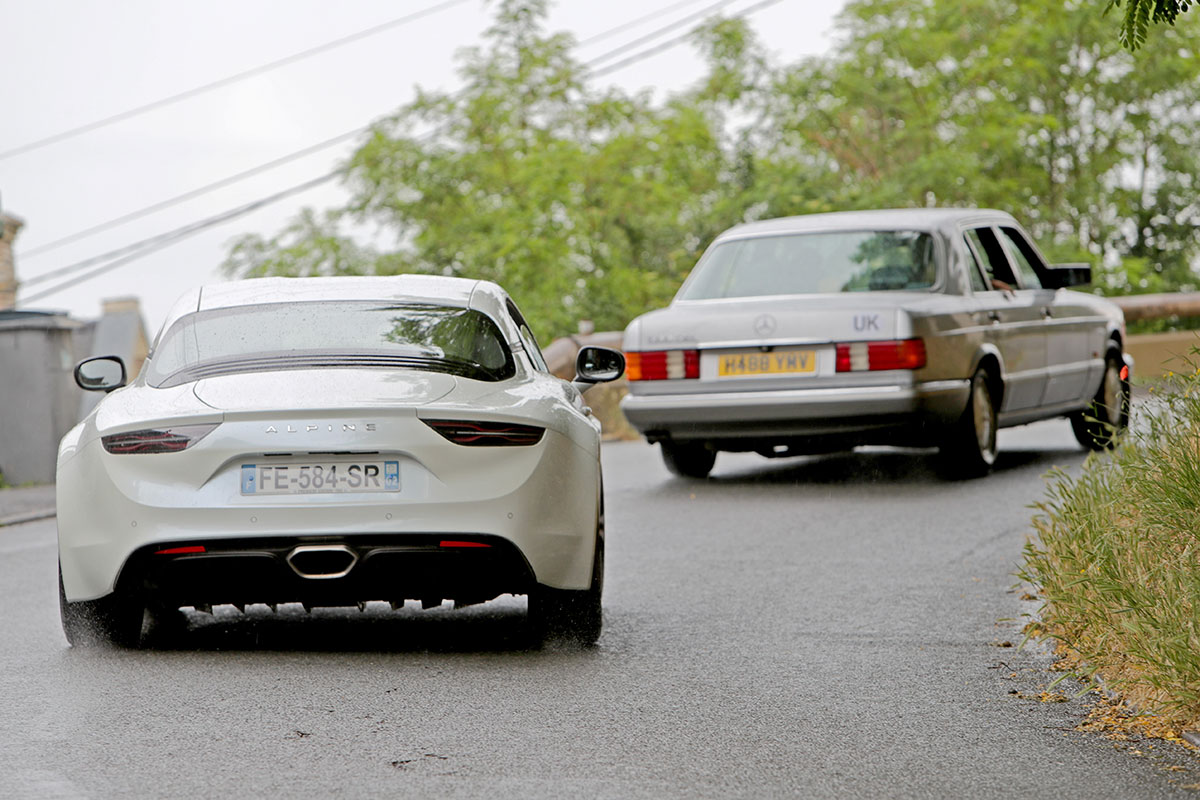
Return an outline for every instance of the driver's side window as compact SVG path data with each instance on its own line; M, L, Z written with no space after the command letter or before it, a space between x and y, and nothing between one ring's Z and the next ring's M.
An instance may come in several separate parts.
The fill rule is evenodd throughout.
M1033 262L1040 259L1016 229L1006 227L1001 229L1007 248L1020 273L1022 285L1026 288L1035 289L1041 289L1042 285L1036 268Z
M990 289L1004 291L1013 291L1020 285L1013 274L1006 255L992 227L979 227L966 231L965 238L982 266Z

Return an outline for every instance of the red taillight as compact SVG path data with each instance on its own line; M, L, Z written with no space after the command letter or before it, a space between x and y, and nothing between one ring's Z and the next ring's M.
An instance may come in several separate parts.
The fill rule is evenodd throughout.
M904 369L913 370L924 367L926 363L926 353L923 340L918 338L904 340L843 343L836 345L835 367L837 372L892 370Z
M101 437L102 445L109 454L143 454L176 452L184 450L197 443L218 426L214 424L200 425L178 426L162 429L149 429L106 435Z
M664 351L626 352L626 376L629 381L679 379L697 379L700 375L700 354L698 350L672 350Z
M172 555L195 554L207 552L205 546L184 546L165 549L154 552L157 555Z
M539 427L512 423L446 420L423 420L425 424L432 428L445 438L457 444L467 446L525 446L537 444L544 434L544 429Z
M443 540L439 542L439 547L446 548L491 548L490 544L478 542L453 540Z

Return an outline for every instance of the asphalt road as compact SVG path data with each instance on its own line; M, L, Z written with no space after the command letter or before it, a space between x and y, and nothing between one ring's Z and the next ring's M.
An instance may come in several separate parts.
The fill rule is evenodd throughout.
M653 449L636 442L605 446L608 531L605 633L596 649L534 649L526 636L523 600L509 598L464 611L319 610L307 618L298 607L192 617L188 634L143 652L69 649L58 627L53 519L0 529L0 797L110 797L788 797L1155 798L1193 795L1185 786L1200 783L1200 760L1170 745L1125 745L1072 730L1086 710L1084 700L1044 703L1035 698L1051 679L1044 651L1001 646L1021 641L1022 614L1034 611L1013 578L1046 469L1078 466L1084 458L1063 420L1002 433L999 469L985 480L943 483L926 455L880 450L837 457L775 461L724 454L708 482L670 478Z

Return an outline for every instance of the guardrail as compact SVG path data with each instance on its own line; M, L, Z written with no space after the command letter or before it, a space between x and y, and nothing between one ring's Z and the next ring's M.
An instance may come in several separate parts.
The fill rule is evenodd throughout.
M1122 308L1127 322L1131 322L1174 317L1187 317L1200 316L1200 292L1134 295L1107 298Z

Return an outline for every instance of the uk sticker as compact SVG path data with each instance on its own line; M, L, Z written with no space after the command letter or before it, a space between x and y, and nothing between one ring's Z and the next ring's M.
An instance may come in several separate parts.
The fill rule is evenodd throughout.
M386 461L384 464L384 478L385 490L394 491L398 490L400 485L399 466L398 461Z
M251 494L256 492L256 476L257 472L256 465L242 465L241 470L241 492L244 494Z

